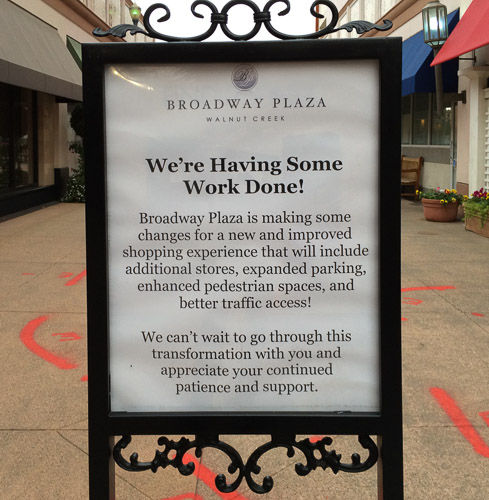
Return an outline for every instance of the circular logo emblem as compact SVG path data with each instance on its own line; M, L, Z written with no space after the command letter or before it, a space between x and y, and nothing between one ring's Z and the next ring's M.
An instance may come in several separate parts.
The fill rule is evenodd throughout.
M242 90L250 90L255 87L258 80L258 73L256 69L253 65L247 64L241 64L235 68L232 74L232 80L233 84L237 89Z

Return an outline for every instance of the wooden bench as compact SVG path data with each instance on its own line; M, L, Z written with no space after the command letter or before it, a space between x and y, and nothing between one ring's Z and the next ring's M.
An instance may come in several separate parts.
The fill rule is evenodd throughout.
M422 156L418 157L408 157L402 154L401 163L401 196L406 197L413 197L416 201L417 197L416 193L419 189L420 185L421 170L423 165L424 159Z

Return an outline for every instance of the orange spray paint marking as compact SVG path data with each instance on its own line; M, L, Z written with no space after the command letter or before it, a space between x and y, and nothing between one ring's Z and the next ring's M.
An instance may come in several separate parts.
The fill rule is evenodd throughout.
M64 370L76 368L77 366L64 358L56 355L39 345L34 338L37 328L43 324L48 318L48 316L41 316L29 322L20 332L20 339L29 350L46 361Z
M70 272L64 272L62 273L57 277L60 278L67 278L72 276L74 274Z
M430 392L444 411L449 417L460 432L469 442L477 453L486 458L489 458L489 447L473 426L453 399L449 395L447 392L440 388L431 388Z
M66 282L64 286L71 286L75 285L82 279L86 276L86 270L84 270L69 281L67 283Z
M480 412L479 415L480 416L482 417L488 426L489 426L489 412L485 411L487 412Z
M473 316L480 317L485 317L485 315L483 314L473 312L471 313Z
M74 332L67 332L63 333L53 333L52 336L59 336L62 337L58 340L62 341L66 341L79 340L82 338L79 335Z
M87 381L88 381L88 375L85 375L81 377L80 381L84 382Z
M194 475L210 488L223 500L249 500L237 492L231 493L224 493L218 490L215 484L215 477L218 475L203 465L198 459L188 452L184 457L186 465L189 461L193 461L195 465ZM319 435L315 436L312 436L308 439L313 443L321 440L325 437ZM171 499L163 499L166 500L176 500L186 498L184 495L180 497L175 497ZM324 500L328 500L326 496Z
M411 305L415 305L415 306L420 304L424 301L417 299L411 298L405 297L404 299L403 297L402 303Z
M184 458L188 458L187 464L189 461L193 461L195 465L195 469L193 474L205 484L213 491L223 500L249 500L237 492L229 493L224 493L218 490L215 484L215 480L216 474L202 464L201 464L199 460L191 454L187 453Z
M315 443L322 440L324 436L318 435L314 435L316 436L311 436L310 435L309 440L311 443Z
M442 291L451 289L455 289L455 287L451 286L426 286L422 287L419 287L401 288L401 292L414 291L418 291L435 290Z
M401 293L412 291L420 291L435 290L442 291L456 288L452 286L424 286L422 287L417 287L401 288ZM402 303L413 305L419 305L424 301L417 299L405 297L402 301ZM401 321L407 321L407 318L401 317Z

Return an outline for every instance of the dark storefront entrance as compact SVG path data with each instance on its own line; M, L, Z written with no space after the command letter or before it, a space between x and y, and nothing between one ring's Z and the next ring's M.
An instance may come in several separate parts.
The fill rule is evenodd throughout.
M37 163L36 158L37 152L36 93L31 90L0 83L0 195L4 195L20 189L35 185L37 181Z

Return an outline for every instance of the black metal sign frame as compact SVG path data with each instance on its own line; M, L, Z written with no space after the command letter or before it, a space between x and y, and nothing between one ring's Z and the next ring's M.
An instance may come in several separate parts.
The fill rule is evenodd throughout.
M216 476L216 485L222 492L234 491L244 478L253 492L266 493L272 489L273 480L267 477L260 485L253 478L259 458L270 449L280 447L299 450L306 458L306 464L299 467L297 473L302 476L319 467L339 471L358 472L368 469L378 461L378 499L403 499L400 292L400 172L398 166L400 155L400 68L401 40L394 38L357 40L312 40L265 42L229 42L205 44L193 42L169 44L88 44L83 47L84 102L85 122L87 257L89 414L90 499L114 499L114 461L127 470L154 470L172 465L183 474L192 474L192 465L183 465L183 453L195 447L197 456L204 447L218 448L228 456L238 477L229 485L223 475ZM108 286L106 168L104 105L105 101L104 76L108 64L207 62L320 61L321 60L378 60L380 88L380 110L378 192L380 274L379 278L380 372L380 412L345 414L318 412L249 412L137 413L112 412L110 406ZM157 442L163 449L152 462L142 463L134 456L127 460L122 455L132 435L196 435L195 441L182 440L176 443L162 436ZM295 440L298 434L358 435L361 446L369 452L364 462L355 453L350 463L341 463L341 457L326 449L332 442L328 437L317 443ZM257 449L248 460L241 459L239 452L220 440L219 435L263 434L272 436L270 441ZM114 436L124 436L115 447ZM369 435L378 437L378 449Z

